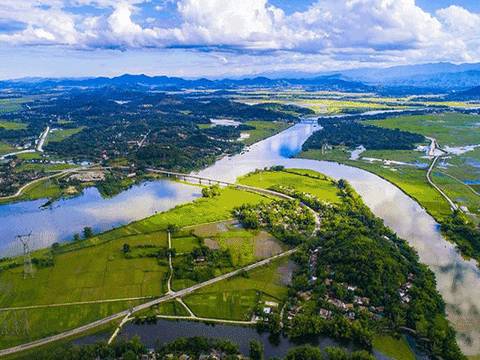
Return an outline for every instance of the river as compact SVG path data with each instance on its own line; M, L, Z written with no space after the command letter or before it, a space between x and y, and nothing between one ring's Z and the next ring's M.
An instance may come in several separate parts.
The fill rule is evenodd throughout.
M480 283L480 273L474 261L465 261L456 251L453 245L443 238L434 219L418 204L393 185L377 176L360 169L334 163L289 158L299 152L303 143L318 126L310 122L298 124L268 139L253 145L241 154L223 158L210 167L198 173L202 176L227 181L234 181L238 177L256 169L275 165L316 170L336 179L345 178L361 196L374 213L417 250L421 261L435 272L437 279L437 287L446 302L448 315L458 332L458 340L463 352L468 355L480 354L480 298L478 294ZM0 206L0 233L2 238L0 246L6 247L13 242L13 236L18 233L32 230L45 246L68 234L81 231L84 225L104 230L113 226L147 216L157 211L165 210L177 204L192 200L199 195L198 188L180 184L172 185L168 182L162 182L167 188L167 196L158 195L157 183L147 183L146 188L151 187L153 191L142 191L134 187L111 199L102 199L94 189L88 190L81 197L61 201L45 211L38 208L44 201L13 204Z

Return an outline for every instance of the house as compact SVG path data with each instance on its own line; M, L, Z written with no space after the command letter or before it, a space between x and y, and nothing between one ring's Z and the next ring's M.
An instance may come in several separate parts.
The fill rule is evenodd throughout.
M328 299L327 302L328 302L334 306L342 309L346 309L346 304L341 301L337 299Z
M349 312L346 316L348 319L353 320L355 319L355 313L353 312Z
M178 359L181 360L189 360L190 358L191 357L185 354L181 354L183 355L180 355Z
M319 314L319 316L325 319L330 320L332 319L332 311L324 309L320 309Z
M266 314L270 314L272 313L271 308L267 307L263 308L264 313Z

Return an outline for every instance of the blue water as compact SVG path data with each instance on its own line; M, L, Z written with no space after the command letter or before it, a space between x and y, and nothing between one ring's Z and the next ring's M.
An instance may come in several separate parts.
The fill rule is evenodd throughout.
M114 197L105 199L101 196L96 188L86 188L83 194L73 198L60 200L45 208L40 207L46 203L46 199L11 204L0 206L0 257L9 256L20 252L19 242L14 240L16 235L32 233L32 242L33 248L40 248L49 246L55 242L67 241L73 238L73 234L82 232L83 228L87 226L92 227L96 233L137 220L172 208L179 203L189 202L201 196L201 188L180 183L163 180L145 182L140 185L135 185Z

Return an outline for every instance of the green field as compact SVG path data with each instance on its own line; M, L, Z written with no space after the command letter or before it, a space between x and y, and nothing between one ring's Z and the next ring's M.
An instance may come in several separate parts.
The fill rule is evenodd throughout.
M264 230L248 230L241 227L236 227L227 223L218 223L214 224L205 225L194 228L194 234L204 239L204 243L208 248L216 249L229 250L231 255L234 266L245 266L261 259L273 256L287 249L287 247L276 240Z
M45 141L44 145L46 145L50 142L58 142L63 140L79 132L85 128L83 127L77 127L79 128L71 129L65 129L51 130L48 135Z
M383 164L373 163L373 164L363 161L355 161L347 160L349 157L343 157L343 159L339 157L332 159L329 154L323 155L317 150L300 153L297 157L319 160L336 161L349 165L361 168L371 172L393 183L418 202L433 216L438 219L441 219L452 214L449 204L436 190L427 183L426 178L426 174L427 170L409 166L391 166L387 168L383 167Z
M10 153L15 150L15 149L8 145L0 142L0 156L3 155Z
M377 350L388 356L393 359L398 360L415 360L416 358L414 354L410 348L407 342L404 338L397 340L391 337L383 335L377 335L373 337L373 347Z
M123 244L128 243L132 249L141 245L158 246L167 247L166 229L169 224L176 223L181 226L197 224L231 218L230 212L235 206L248 202L256 203L262 199L270 200L262 196L228 188L223 190L220 196L213 199L201 198L194 202L177 207L165 213L158 214L137 222L99 234L89 239L66 243L56 250L54 267L38 268L34 278L23 279L23 265L0 272L0 308L55 304L65 304L76 302L145 297L158 297L166 292L165 284L168 273L168 267L154 257L135 257L129 260L122 252ZM0 336L0 347L4 348L80 326L113 313L130 308L133 303L122 301L114 303L79 305L56 308L43 308L26 311L29 325L28 337L23 333ZM32 253L32 257L40 258L53 255L50 249L42 249ZM2 268L15 261L22 263L18 258L0 263ZM14 324L14 316L12 311L7 321ZM136 300L135 304L148 300ZM169 313L168 306L163 311Z
M337 203L341 201L337 195L337 189L330 179L313 171L289 169L285 171L264 171L254 174L250 174L239 179L240 184L263 188L268 188L275 184L297 189L302 192L309 193L331 203ZM320 176L321 179L309 177L311 176Z
M231 188L224 188L221 196L213 198L200 198L194 202L178 206L167 212L156 215L140 221L135 224L135 227L142 232L148 232L156 230L165 229L170 224L176 224L180 227L182 227L231 219L231 211L235 206L239 206L248 202L255 203L261 200L269 201L269 198L257 194L235 190Z
M0 121L0 127L2 127L7 130L18 130L25 129L27 128L27 124L19 122Z
M394 129L399 128L400 130L409 131L436 138L441 146L459 146L480 144L479 127L480 117L474 115L452 114L439 114L435 115L428 115L388 118L390 119L364 121L363 123Z
M248 121L244 124L253 126L257 129L252 130L248 130L244 131L250 135L249 138L242 141L246 146L251 145L257 142L272 136L292 126L294 124L280 121L273 122L265 121Z
M21 107L23 103L30 101L29 99L23 98L12 98L8 99L0 99L0 114L6 113L19 110Z
M267 301L274 301L278 303L287 294L287 287L282 284L282 273L280 267L285 265L290 260L286 259L280 259L267 266L255 269L248 273L248 277L235 277L212 285L201 289L193 294L184 298L184 302L186 303L196 316L208 318L236 320L250 320L252 310L262 302Z
M169 301L161 303L157 306L152 307L156 310L156 313L160 315L171 316L190 316L189 312L186 310L184 306L177 301L171 300L173 301Z

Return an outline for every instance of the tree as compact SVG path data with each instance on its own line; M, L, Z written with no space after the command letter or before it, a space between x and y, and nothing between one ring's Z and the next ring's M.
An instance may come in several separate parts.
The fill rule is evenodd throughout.
M136 356L134 352L132 350L128 350L124 353L123 358L125 360L136 360Z
M122 249L125 254L129 252L131 249L129 244L128 243L124 243L123 246L123 248Z
M253 360L263 360L263 347L261 343L257 340L251 340L249 343L249 357Z
M83 235L85 239L92 237L94 234L93 229L90 227L84 227L83 231Z
M374 360L375 358L373 355L368 352L364 350L360 351L358 351L352 352L350 356L350 360Z
M80 239L80 235L77 233L76 232L73 236L74 241L78 241Z
M328 359L331 360L348 360L348 355L347 350L334 347L327 347L325 350L328 356Z
M54 242L51 246L53 251L56 251L54 252L58 251L58 250L60 246L58 242Z
M322 358L322 352L319 348L310 346L311 345L303 345L303 346L292 348L288 351L285 360L321 360Z

